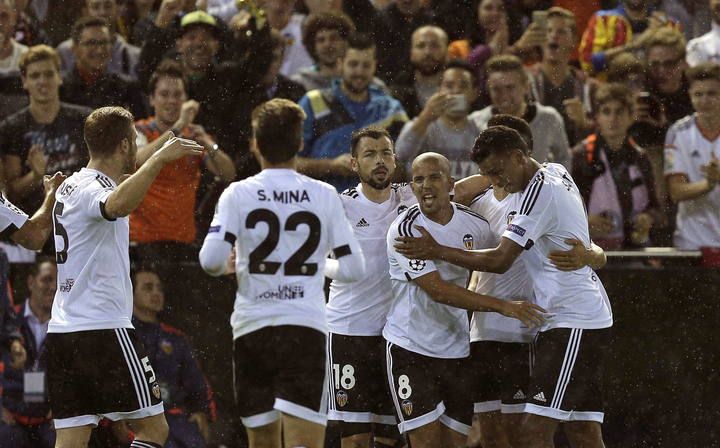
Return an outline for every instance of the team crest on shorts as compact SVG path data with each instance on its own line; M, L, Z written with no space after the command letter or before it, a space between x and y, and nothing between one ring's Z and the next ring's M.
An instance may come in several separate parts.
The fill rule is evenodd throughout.
M162 351L168 355L172 354L173 350L173 348L172 343L166 340L162 340L160 343L160 347Z
M465 247L469 250L473 249L474 242L473 237L471 234L465 234L463 238L463 242Z
M152 392L156 399L160 399L161 397L161 390L159 385L156 381L152 386Z
M413 405L411 401L406 399L405 401L404 399L401 405L404 413L409 417L412 413L413 409Z
M347 404L348 400L348 396L346 392L342 390L338 390L336 394L336 399L338 406L342 408L343 407Z
M427 263L423 260L415 259L410 259L409 264L410 268L414 271L421 271L425 268L426 264Z

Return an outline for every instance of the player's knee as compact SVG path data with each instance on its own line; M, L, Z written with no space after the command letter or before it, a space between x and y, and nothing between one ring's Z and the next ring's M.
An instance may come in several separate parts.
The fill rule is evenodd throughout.
M570 443L573 448L597 448L603 446L601 425L596 422L572 422L564 425L563 429Z

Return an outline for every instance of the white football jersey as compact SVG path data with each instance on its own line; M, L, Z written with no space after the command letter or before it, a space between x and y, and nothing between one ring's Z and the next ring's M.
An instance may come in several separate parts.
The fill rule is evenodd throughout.
M684 174L690 183L698 182L704 179L701 167L710 163L713 153L716 158L720 159L720 141L717 137L712 140L707 139L698 127L694 114L676 122L669 130L666 136L664 161L665 165L664 171L666 176L674 174ZM679 202L674 239L674 246L683 250L697 250L702 247L720 247L720 187L716 186L712 191L694 199Z
M540 330L544 331L554 328L571 328L598 329L612 326L613 321L610 303L601 281L589 266L569 272L559 270L548 259L549 252L556 250L568 250L572 248L563 241L573 238L580 240L587 247L591 245L587 217L582 198L571 176L563 165L550 163L540 168L521 194L509 195L512 199L511 212L516 212L511 223L507 225L503 235L526 249L521 261L525 264L527 271L533 282L536 303L545 309L550 315Z
M453 204L454 213L450 221L444 226L424 217L418 205L413 206L403 213L392 223L387 236L387 254L389 261L393 296L392 303L383 332L385 339L409 351L437 358L461 358L469 356L469 318L466 310L436 302L412 280L437 270L443 280L453 283L463 288L467 287L469 270L441 261L407 259L394 249L395 239L399 236L420 236L414 226L422 226L442 245L466 249L481 249L491 247L494 240L487 221L465 206Z
M58 333L119 328L133 328L131 321L133 306L133 295L130 275L129 250L129 218L107 219L104 212L105 202L117 185L114 181L102 173L93 169L83 168L64 181L57 190L54 211L54 232L57 266L57 287L48 328L49 333Z
M22 227L28 219L28 215L21 210L4 197L4 196L0 191L0 238L4 240L8 238L16 231Z
M534 301L533 285L522 260L525 254L521 254L515 261L508 271L503 274L499 274L484 272L477 272L478 280L475 291L481 294L489 295L501 299ZM474 312L471 320L470 341L531 342L536 330L529 328L516 319L510 318L494 312ZM502 200L498 200L495 196L492 187L476 197L470 204L470 209L487 219L494 237L493 245L497 245L503 233L512 220L516 212L512 210L513 200L513 194L509 195Z
M377 336L381 335L392 300L392 295L387 254L386 238L389 227L400 213L417 202L409 184L392 184L390 199L380 204L367 199L363 193L361 183L358 186L345 191L340 196L347 216L353 228L366 260L366 274L362 280L350 283L333 280L330 286L330 296L326 311L330 331L337 334L356 336Z
M332 250L337 256L353 253L360 250L338 194L332 186L305 176L289 169L265 169L257 175L232 184L222 194L206 239L226 240L236 245L236 272L238 287L231 322L235 338L268 326L295 325L313 328L325 333L328 329L325 315L324 268L326 258Z

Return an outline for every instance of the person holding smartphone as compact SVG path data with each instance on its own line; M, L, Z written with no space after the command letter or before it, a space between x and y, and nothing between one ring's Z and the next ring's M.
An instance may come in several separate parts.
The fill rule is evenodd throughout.
M475 101L477 94L475 73L470 65L462 61L451 61L444 70L439 90L428 100L419 116L405 124L396 143L396 151L398 158L409 170L410 164L417 155L427 152L436 152L447 157L451 164L451 175L456 179L461 179L477 172L470 158L469 150L480 130L468 117L472 103Z

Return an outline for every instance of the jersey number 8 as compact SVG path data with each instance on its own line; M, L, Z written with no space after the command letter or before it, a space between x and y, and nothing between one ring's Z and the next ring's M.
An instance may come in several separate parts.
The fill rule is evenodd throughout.
M321 224L319 218L312 213L305 211L299 211L289 216L284 227L284 231L296 231L300 225L307 225L309 229L308 237L300 247L284 264L284 274L289 276L293 275L302 276L311 276L316 274L318 269L317 263L305 263L310 256L316 251L320 241ZM248 270L251 274L274 275L281 266L281 262L264 261L275 249L279 241L280 231L280 222L278 216L268 209L256 209L248 214L246 221L246 228L254 229L258 223L265 222L268 227L268 233L264 240L250 253Z

